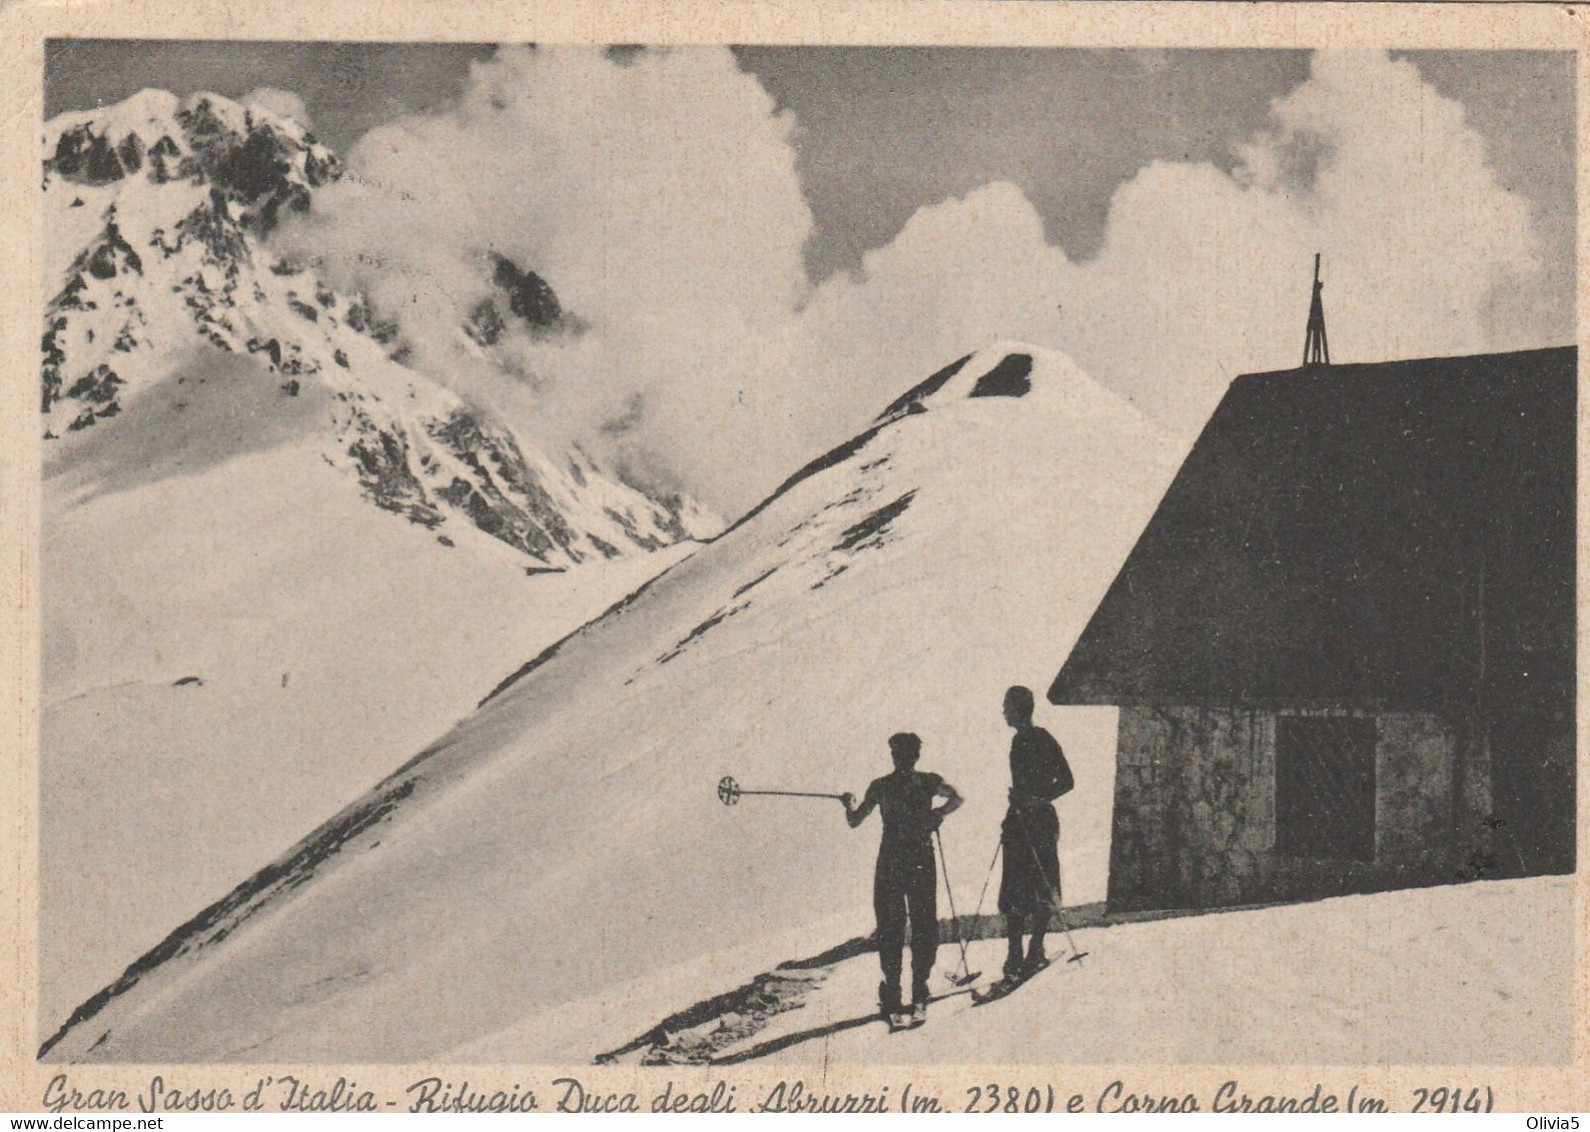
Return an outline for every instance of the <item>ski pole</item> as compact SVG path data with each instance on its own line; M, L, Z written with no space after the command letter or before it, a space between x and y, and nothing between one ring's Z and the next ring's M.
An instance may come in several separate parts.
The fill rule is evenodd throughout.
M1080 963L1082 959L1090 953L1079 951L1072 935L1065 909L1060 903L1058 892L1056 898L1056 910L1062 930L1073 953L1068 961ZM1061 869L1057 857L1057 875Z
M985 878L974 915L974 922L980 918L984 900L1002 849L1002 837L996 840L996 847Z
M735 806L742 796L749 795L820 798L843 801L844 796L840 794L773 790L743 790L731 776L724 776L717 785L717 797L726 806Z
M1054 884L1050 884L1045 873L1030 835L1029 828L1020 808L1016 807L1015 812L1022 827L1023 837L1033 858L1035 868L1047 887L1054 903L1054 910L1072 953L1067 961L1079 963L1088 953L1079 950L1069 927L1060 890ZM1057 881L1059 872L1058 849L1057 843L1056 863L1057 867Z
M962 976L958 978L952 975L950 980L959 986L964 986L973 982L982 972L971 972L967 953L967 946L953 899L953 894L947 869L947 861L942 842L940 828L934 827L934 834L944 878L945 889L953 921L956 926L957 941L960 947Z

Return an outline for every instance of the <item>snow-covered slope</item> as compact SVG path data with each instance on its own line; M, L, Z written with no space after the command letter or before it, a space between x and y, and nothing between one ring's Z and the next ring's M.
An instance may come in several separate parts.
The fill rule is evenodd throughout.
M719 539L686 558L502 683L474 714L221 903L177 931L77 1014L47 1052L52 1060L404 1060L461 1048L514 1060L578 1060L618 1044L676 1004L613 995L669 968L694 970L706 994L808 945L814 949L867 929L876 827L850 832L834 802L748 799L728 810L713 795L719 776L733 773L745 788L857 790L888 769L885 737L905 727L924 736L923 767L944 773L971 801L945 830L959 900L974 904L1003 805L1009 732L1000 721L1001 692L1012 681L1039 685L1064 657L1151 513L1180 456L1168 439L1059 355L1001 344L950 367L889 408L876 427L805 471ZM1080 785L1066 801L1067 879L1078 899L1102 895L1113 762L1112 720L1099 712L1040 716L1068 746ZM522 1022L593 995L608 1002L600 1036Z
M44 705L41 742L41 1004L46 1030L165 935L379 780L415 745L439 734L470 711L485 686L533 652L587 620L690 548L689 544L561 572L527 574L523 555L478 531L463 527L455 547L362 501L311 444L299 443L240 457L198 475L170 477L75 505L57 502L47 513L44 542Z
M538 453L435 381L388 356L400 348L363 305L278 262L263 239L285 211L312 206L314 191L337 173L336 159L293 122L210 95L179 99L151 90L110 108L58 117L46 125L43 198L49 256L42 380L44 450L41 1025L48 1028L163 936L378 781L408 753L464 716L491 682L676 559L712 521L687 501L657 501L603 473L583 452Z
M792 999L763 1020L715 1018L675 1037L678 1057L710 1047L713 1061L783 1063L1001 1065L1218 1064L1450 1065L1563 1063L1572 1056L1575 1014L1568 988L1574 968L1574 880L1569 876L1435 887L1080 930L1074 934L1083 964L1059 963L1009 997L974 1009L967 994L937 979L927 1027L891 1036L882 1024L869 1022L878 974L875 954L790 975ZM997 973L1005 950L1003 940L987 940L970 946L972 968ZM953 947L943 946L940 968L954 966ZM1051 953L1068 954L1058 933Z

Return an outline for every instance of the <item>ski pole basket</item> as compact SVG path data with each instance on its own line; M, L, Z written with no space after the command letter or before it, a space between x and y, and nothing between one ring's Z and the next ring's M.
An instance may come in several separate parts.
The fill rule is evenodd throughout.
M735 806L742 796L750 795L788 797L817 798L839 800L843 800L844 795L835 793L802 792L778 790L749 790L741 788L733 776L724 776L717 784L716 793L720 802L726 806Z

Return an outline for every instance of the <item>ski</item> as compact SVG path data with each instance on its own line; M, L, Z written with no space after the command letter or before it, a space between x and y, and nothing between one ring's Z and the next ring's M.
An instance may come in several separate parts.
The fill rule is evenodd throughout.
M1023 971L1015 977L1007 976L981 990L973 990L971 996L975 1007L1006 997L1040 974L1051 965L1051 960L1045 959L1041 963Z

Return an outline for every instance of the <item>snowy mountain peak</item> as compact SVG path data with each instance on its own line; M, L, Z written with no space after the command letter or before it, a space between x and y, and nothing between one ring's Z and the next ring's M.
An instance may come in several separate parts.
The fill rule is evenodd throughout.
M340 174L336 157L298 123L266 109L203 93L178 97L146 90L111 108L59 115L44 129L43 186L47 216L47 277L56 289L44 315L41 401L48 467L70 496L142 480L155 465L189 473L267 444L310 442L375 505L435 532L445 546L457 543L460 525L480 531L551 568L651 551L721 527L691 500L653 497L604 473L581 451L535 452L506 427L433 377L407 367L391 332L361 297L340 294L311 272L282 261L265 241L284 209L309 210L315 190ZM498 269L503 312L554 332L570 325L546 281L503 260Z
M55 179L82 186L102 186L125 180L160 185L175 181L208 184L221 196L241 206L240 221L266 232L276 224L281 208L307 209L312 191L335 177L340 170L335 156L298 123L257 105L244 105L211 93L196 93L180 99L166 91L146 90L105 109L62 114L47 122L44 136L46 188Z
M946 365L892 401L867 429L804 466L783 482L774 492L735 522L734 528L747 523L793 489L816 476L856 460L879 436L909 417L932 412L935 420L965 413L973 404L1009 406L1011 400L1020 399L1026 411L1016 415L1025 419L1021 427L1044 427L1095 421L1109 428L1128 427L1155 437L1156 443L1167 443L1167 438L1132 406L1088 376L1064 352L1003 339Z
M1050 407L1078 398L1118 407L1125 404L1087 375L1062 351L1011 340L1000 340L952 362L897 398L877 418L878 425L888 423L910 414L943 409L962 400L988 398L1026 399L1029 404Z

